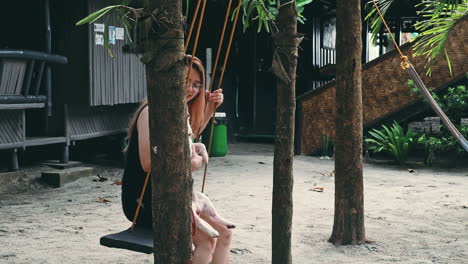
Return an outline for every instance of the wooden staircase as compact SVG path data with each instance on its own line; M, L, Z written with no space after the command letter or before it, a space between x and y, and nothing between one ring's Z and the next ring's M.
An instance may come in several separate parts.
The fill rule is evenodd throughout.
M374 60L363 65L362 80L363 108L363 116L364 128L372 126L401 111L411 113L418 110L414 107L421 100L416 94L412 93L407 84L409 77L406 71L401 69L399 54L394 50ZM317 153L320 149L323 137L328 136L332 141L335 136L335 117L336 113L335 98L335 80L324 85L299 97L297 101L296 154L311 155ZM442 55L432 68L432 76L425 76L425 68L426 58L422 56L413 57L412 49L410 44L403 45L401 48L404 54L408 56L427 86L436 90L444 88L464 78L468 70L468 19L457 24L449 37L446 48L449 55L452 67L452 75L450 75L447 64Z

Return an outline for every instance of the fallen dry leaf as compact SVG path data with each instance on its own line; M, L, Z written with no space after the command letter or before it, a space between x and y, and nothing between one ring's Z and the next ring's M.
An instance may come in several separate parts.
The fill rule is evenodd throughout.
M314 187L309 190L313 191L318 192L323 192L324 190L324 188L322 187Z
M116 182L112 183L112 185L122 185L122 182L118 181L114 181Z
M98 197L96 200L97 202L102 203L106 203L111 202L111 201L102 197Z

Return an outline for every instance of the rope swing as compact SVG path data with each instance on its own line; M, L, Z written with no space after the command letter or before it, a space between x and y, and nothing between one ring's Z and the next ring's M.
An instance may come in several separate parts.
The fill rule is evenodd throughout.
M186 78L186 83L188 86L188 80L197 48L205 11L206 4L207 0L204 0L201 10L200 19L198 25L192 50L192 54L189 67ZM221 76L218 83L218 89L221 87L222 81L230 50L237 22L241 7L242 0L239 0L235 17L231 31L230 39L229 40L225 57L223 62L223 66L221 72ZM146 176L138 202L132 223L131 230L134 230L142 204L143 198L151 175L151 171L149 171ZM214 69L216 69L220 56L220 52L222 47L228 19L232 3L232 0L229 0L221 36L220 39L217 54L215 60ZM199 10L200 8L201 0L198 1L191 24L185 45L183 50L186 52L191 38L195 23L197 19ZM209 141L208 154L210 154L212 141L215 112L211 119L211 127ZM202 193L204 190L206 179L208 164L205 164L205 166L202 187ZM216 71L212 74L209 90L211 93Z
M435 112L441 119L443 123L449 131L468 153L468 142L466 138L461 134L455 126L446 115L431 95L430 92L413 66L410 62L407 56L403 54L383 16L380 10L377 5L375 0L372 0L373 4L381 19L387 31L390 36L395 47L400 55L401 62L400 67L408 72L409 75L416 85L421 93Z
M229 41L228 42L222 68L221 71L221 75L218 81L217 89L220 89L222 83L227 62L228 58L229 58L230 50L238 19L242 3L242 0L239 0L238 3L236 12L234 20L232 24ZM226 26L230 11L232 0L229 0L228 6L222 31L218 48L217 55L215 59L214 70L211 80L209 90L210 94L211 93L215 75L216 75L216 68L219 60L220 52L223 43ZM210 132L208 148L208 154L211 155L211 149L214 126L215 116L216 111L214 111L211 120ZM208 166L208 162L205 165L203 178L201 191L203 194L205 185Z
M146 175L145 179L135 212L133 219L131 228L117 233L111 234L101 237L100 244L108 247L121 248L144 253L153 253L153 236L151 232L143 227L137 227L136 224L146 189L151 175L151 170ZM184 52L186 52L193 33L194 28L201 6L201 12L195 36L194 44L192 50L192 56L190 62L190 66L187 72L186 83L188 86L188 78L192 67L198 44L201 28L203 21L207 0L203 0L203 4L201 4L202 0L198 0L198 1L184 47ZM239 0L235 17L233 24L229 41L221 72L221 76L218 83L218 89L221 87L222 81L232 42L237 22L241 7L242 0ZM229 14L231 8L232 0L229 0L229 2L216 58L215 69L216 69L219 59ZM209 153L210 153L213 131L215 114L213 114L211 126L211 130L209 142ZM207 167L206 163L203 180L202 191L203 193L206 179ZM212 76L209 90L211 93L212 85L214 80L215 72ZM192 222L193 230L196 230L196 226ZM199 134L200 131L194 131Z

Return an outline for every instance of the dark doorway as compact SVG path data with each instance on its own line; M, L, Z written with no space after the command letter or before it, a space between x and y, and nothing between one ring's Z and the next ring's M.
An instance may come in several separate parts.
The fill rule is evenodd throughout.
M45 9L46 7L44 1L30 0L19 0L15 1L2 1L2 7L0 13L1 36L0 37L0 48L7 49L46 51L46 32Z
M275 79L270 70L272 58L273 46L269 34L256 32L255 26L239 38L239 58L242 58L242 63L238 63L239 86L238 91L238 101L239 133L240 137L261 137L269 138L273 137L275 128L276 106L276 86Z

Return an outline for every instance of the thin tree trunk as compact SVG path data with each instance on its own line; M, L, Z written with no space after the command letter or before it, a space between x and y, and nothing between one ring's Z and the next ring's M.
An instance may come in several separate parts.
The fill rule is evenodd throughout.
M175 263L186 264L190 262L192 245L191 234L191 199L193 181L190 173L189 152L187 136L187 112L184 100L184 41L182 9L182 2L178 0L147 0L145 11L154 13L144 22L148 25L146 34L147 40L144 54L142 59L146 64L147 85L148 89L152 170L152 203L154 238L154 263Z
M297 30L297 14L294 1L288 4L289 0L282 0L280 4L286 4L280 8L277 18L277 22L279 31L273 35L275 46L272 69L277 78L277 104L274 161L273 178L272 221L272 263L285 264L292 264L291 245L291 232L292 226L293 204L292 194L293 190L293 172L295 108L296 104L295 97L296 69L297 65L298 47L302 37L298 37Z
M336 103L337 108L336 127L335 172L335 210L333 231L329 241L335 245L344 244L357 244L365 242L363 185L362 162L362 139L363 135L362 110L361 67L362 42L361 35L361 6L359 0L342 0L337 2L337 37L336 42L337 52Z

